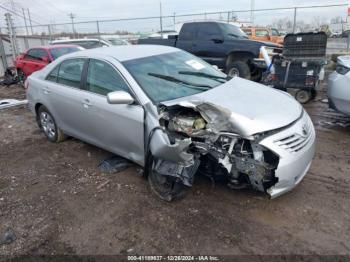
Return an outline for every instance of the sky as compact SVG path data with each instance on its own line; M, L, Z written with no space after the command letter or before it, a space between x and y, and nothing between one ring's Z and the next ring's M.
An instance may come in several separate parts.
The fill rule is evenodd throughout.
M22 14L22 8L29 8L33 20L33 24L42 24L70 22L69 13L74 13L76 22L92 20L115 19L140 17L159 16L159 10L160 0L53 0L13 0L16 12ZM161 0L163 15L183 14L250 9L250 0ZM255 9L317 5L338 4L350 3L350 0L255 0ZM317 16L325 20L338 16L346 17L347 11L347 7L335 7L331 8L324 8L301 10L298 11L298 18L307 21ZM104 30L110 30L110 28L120 28L120 30L159 30L159 19L152 20L111 23L103 23L100 27ZM266 25L279 18L286 18L293 19L293 10L280 10L278 11L255 12L255 21L257 24ZM163 19L163 26L167 29L173 28L173 19ZM236 13L240 20L246 21L250 19L250 13ZM82 25L77 25L77 30L91 30L92 24L84 24ZM205 18L204 17L189 17L177 18L177 22ZM17 26L25 24L23 19L14 15L13 17ZM10 0L0 0L0 5L10 8L12 8ZM221 16L217 15L208 18L217 19L226 19L227 13ZM69 26L62 26L56 30L69 30ZM3 23L4 11L1 12L0 23Z

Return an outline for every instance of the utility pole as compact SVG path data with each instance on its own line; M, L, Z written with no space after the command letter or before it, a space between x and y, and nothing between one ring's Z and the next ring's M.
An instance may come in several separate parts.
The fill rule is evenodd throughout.
M32 21L31 18L29 8L27 8L29 22L30 24L31 32L32 36L34 34L33 31Z
M297 13L297 7L295 7L294 10L294 16L293 29L293 33L297 32L296 31L296 27Z
M74 19L77 17L72 13L70 13L69 16L71 20L72 28L73 32L73 36L75 39L75 32Z
M161 38L163 38L163 28L162 13L162 4L160 0L160 24Z
M251 0L251 20L250 18L251 22L251 25L254 25L255 20L254 17L255 4L255 0Z
M5 13L5 18L8 32L9 40L10 38L11 54L12 52L13 61L14 61L19 53L17 40L16 35L16 30L15 30L13 21L12 17L10 13Z
M30 35L29 34L27 23L25 12L24 8L22 8L23 15L26 31L26 35Z
M174 31L176 31L176 14L174 11L173 16L173 21L174 27Z

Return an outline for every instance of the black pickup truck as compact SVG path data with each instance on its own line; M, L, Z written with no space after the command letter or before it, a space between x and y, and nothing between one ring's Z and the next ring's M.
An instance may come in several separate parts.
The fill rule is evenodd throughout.
M209 63L217 66L231 76L241 76L239 77L255 80L259 80L264 69L265 64L262 59L259 59L260 51L260 46L279 47L271 43L266 43L250 40L240 28L227 23L217 22L190 22L183 25L178 36L171 36L167 39L140 39L138 44L147 44L173 46L189 52L203 59Z

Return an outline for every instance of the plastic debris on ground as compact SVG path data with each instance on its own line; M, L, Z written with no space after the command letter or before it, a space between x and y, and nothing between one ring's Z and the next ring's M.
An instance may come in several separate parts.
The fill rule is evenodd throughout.
M98 166L101 172L104 173L112 174L121 172L134 165L133 163L126 159L116 155L114 155L102 161Z
M0 246L3 245L8 245L14 242L17 238L14 231L12 230L14 229L8 228L7 228L5 232L1 238L0 241Z
M23 100L9 99L3 99L1 100L0 101L0 110L3 109L16 106L23 105L27 104L28 102L27 100Z

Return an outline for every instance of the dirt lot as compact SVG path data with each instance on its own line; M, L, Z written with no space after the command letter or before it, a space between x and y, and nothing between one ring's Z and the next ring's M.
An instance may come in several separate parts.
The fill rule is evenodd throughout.
M317 131L317 153L310 171L300 185L292 192L274 200L269 200L265 195L249 190L232 191L224 186L215 186L204 178L198 178L185 199L170 204L163 202L153 195L145 179L137 175L137 167L132 167L119 174L108 175L99 172L97 165L111 153L73 139L59 144L49 143L39 131L31 114L24 106L0 111L0 239L8 227L13 230L17 238L13 243L0 246L0 254L192 254L350 254L350 128L324 123L329 121L323 115L328 106L319 101L310 103L307 108L313 118ZM24 91L17 87L0 87L0 98L24 98Z

